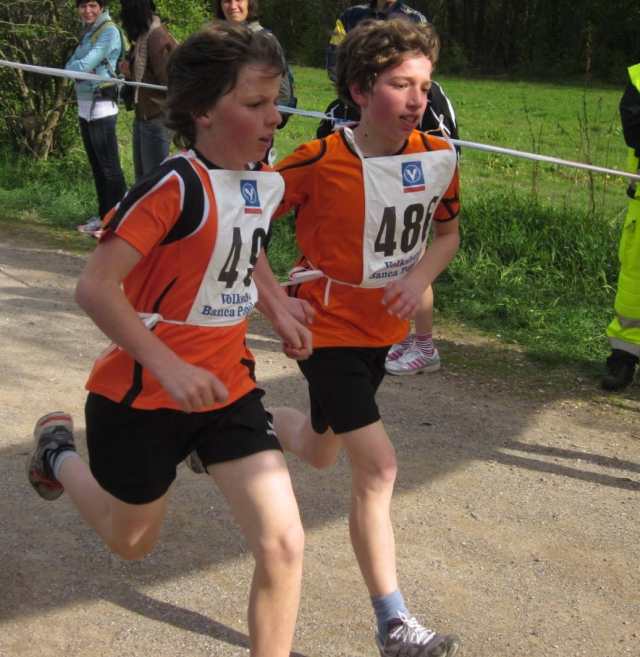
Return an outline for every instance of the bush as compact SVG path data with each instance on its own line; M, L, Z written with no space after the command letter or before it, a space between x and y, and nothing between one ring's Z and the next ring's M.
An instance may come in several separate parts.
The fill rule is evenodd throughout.
M584 211L547 206L527 195L511 193L491 195L465 206L461 222L461 250L439 282L435 305L444 312L457 315L482 327L526 344L541 356L548 357L556 351L579 358L593 359L595 342L602 338L612 307L617 274L617 252L619 229L616 223ZM597 352L602 356L605 343L601 340Z

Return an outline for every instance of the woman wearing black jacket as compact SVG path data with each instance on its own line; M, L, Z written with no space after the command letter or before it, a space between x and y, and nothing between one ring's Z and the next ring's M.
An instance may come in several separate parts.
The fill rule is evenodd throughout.
M122 73L130 80L158 85L167 85L166 67L169 56L177 44L175 40L156 14L154 0L121 0L121 20L129 41L133 44L125 62L121 64ZM171 138L170 131L164 126L164 108L166 93L138 87L130 88L130 97L135 113L133 129L133 154L136 181L147 174L168 156Z

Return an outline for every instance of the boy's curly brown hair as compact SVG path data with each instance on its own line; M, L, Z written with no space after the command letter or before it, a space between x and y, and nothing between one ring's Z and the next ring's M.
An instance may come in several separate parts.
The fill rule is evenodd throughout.
M439 57L440 43L439 38L433 26L414 23L406 18L395 18L386 21L376 20L365 20L348 33L337 52L336 86L339 97L353 107L358 108L350 93L349 87L355 83L365 93L371 90L377 78L384 70L396 66L410 53L424 54L435 66Z

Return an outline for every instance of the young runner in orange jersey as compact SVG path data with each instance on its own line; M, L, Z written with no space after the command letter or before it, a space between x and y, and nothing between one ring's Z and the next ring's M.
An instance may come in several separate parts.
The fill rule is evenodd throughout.
M193 449L227 499L256 561L248 612L251 653L253 657L289 657L298 605L302 570L303 533L289 475L269 414L264 410L254 377L254 360L246 345L246 317L258 300L252 271L273 282L263 249L271 215L284 193L281 176L259 164L281 119L275 106L283 67L281 54L272 38L241 27L221 25L193 35L171 55L168 73L168 109L170 125L189 147L139 182L108 217L104 233L79 280L76 300L115 345L96 361L87 385L86 423L90 468L75 453L71 418L65 413L51 413L38 420L35 431L36 447L27 467L31 484L44 499L56 499L65 489L83 517L113 551L128 560L145 557L157 540L177 466ZM258 304L272 321L290 356L304 359L311 351L311 333L292 315L304 309L301 302L288 303L266 293Z
M376 639L381 656L452 657L461 646L457 636L438 634L420 625L408 610L398 587L390 506L396 472L396 456L379 415L374 395L385 374L384 363L390 345L403 339L423 293L454 256L458 247L458 179L455 149L445 141L414 130L425 109L431 74L438 55L438 40L432 28L398 19L363 23L348 34L339 50L337 86L342 99L360 108L361 123L300 147L276 167L285 178L285 197L278 213L296 209L296 237L302 256L299 266L322 270L324 278L298 285L294 293L313 307L317 314L312 324L314 353L299 365L308 382L311 408L310 418L294 410L279 409L275 428L284 447L318 468L333 465L340 447L347 451L352 471L350 531L353 548L372 600L378 624ZM425 252L430 224L434 230L434 238Z

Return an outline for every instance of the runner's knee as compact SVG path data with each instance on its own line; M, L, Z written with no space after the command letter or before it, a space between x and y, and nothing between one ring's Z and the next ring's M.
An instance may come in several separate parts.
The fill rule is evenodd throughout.
M304 532L300 521L291 524L283 530L272 535L266 536L259 540L257 547L254 551L255 558L266 570L297 567L302 561L304 549Z
M365 464L352 464L353 468L353 487L356 492L369 493L383 492L393 487L397 474L397 462L394 454L389 455L372 460Z

